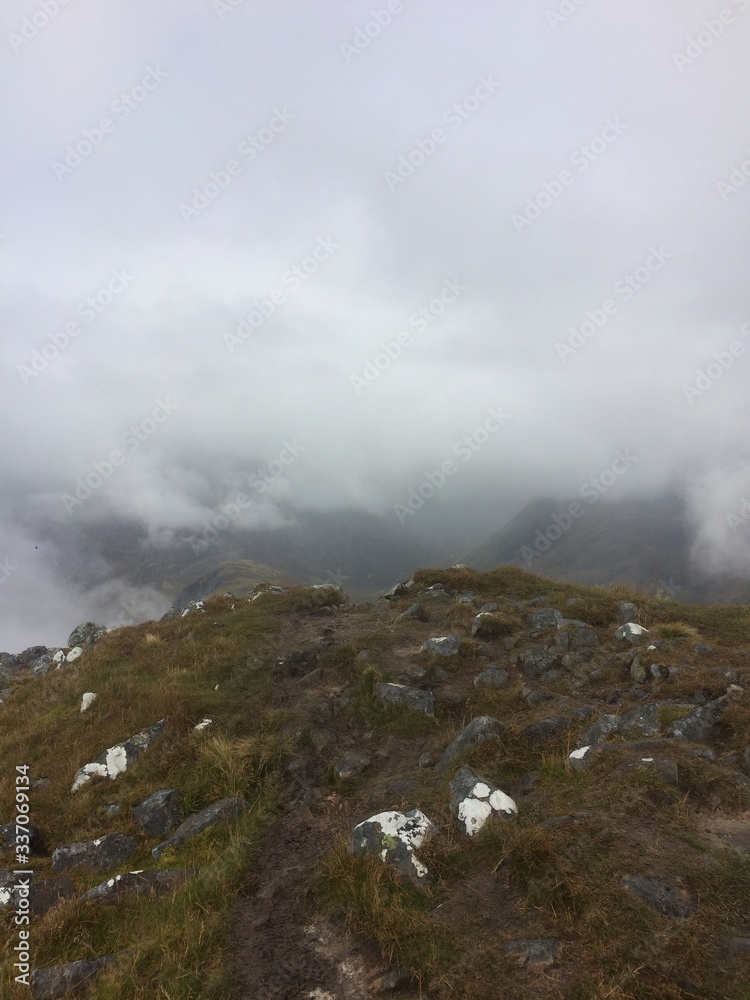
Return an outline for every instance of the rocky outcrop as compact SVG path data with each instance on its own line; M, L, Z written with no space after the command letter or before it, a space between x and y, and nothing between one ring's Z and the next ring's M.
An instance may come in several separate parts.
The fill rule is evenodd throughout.
M140 757L155 741L165 728L167 720L164 718L147 729L123 742L104 751L94 762L85 765L76 772L70 792L76 792L94 777L99 777L113 780L126 771L132 763Z

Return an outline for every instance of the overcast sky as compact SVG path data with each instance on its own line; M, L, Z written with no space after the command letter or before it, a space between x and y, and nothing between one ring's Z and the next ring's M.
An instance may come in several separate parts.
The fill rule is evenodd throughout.
M468 548L539 494L574 495L626 453L632 457L610 495L650 494L678 479L687 485L705 561L742 569L743 509L750 522L748 224L750 217L750 0L558 0L465 0L462 5L411 0L293 3L288 0L67 0L7 0L0 10L3 164L0 176L0 321L2 325L2 496L0 500L0 649L33 641L28 624L60 618L77 625L76 594L57 585L34 525L116 513L147 525L155 545L199 524L270 462L272 485L242 515L246 524L278 524L277 498L304 510L359 506L424 532L441 530Z

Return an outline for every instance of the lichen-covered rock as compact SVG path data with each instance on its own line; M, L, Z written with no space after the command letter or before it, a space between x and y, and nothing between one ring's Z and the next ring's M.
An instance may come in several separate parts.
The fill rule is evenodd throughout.
M85 712L92 705L98 695L94 692L85 692L82 697L80 709L81 713Z
M12 908L19 911L26 901L30 915L41 917L59 902L75 895L75 890L72 880L67 876L39 879L33 874L19 875L12 871L0 871L0 909Z
M407 813L393 811L380 813L357 825L352 834L351 849L354 854L368 853L396 866L400 872L413 881L421 883L429 879L429 873L426 867L416 856L414 852L421 846L428 834L435 832L435 827L425 814L418 810L412 810Z
M38 828L31 824L26 825L4 824L0 826L0 848L15 850L17 846L26 846L26 837L29 836L28 845L32 854L44 854L43 838Z
M564 619L564 615L559 610L552 608L545 609L528 615L526 624L529 630L535 630L558 629Z
M501 616L493 612L483 611L476 615L472 622L471 631L472 637L489 640L502 636L507 636L512 633L512 629L506 620Z
M334 774L338 779L345 780L355 776L361 773L369 766L370 758L354 752L346 752L334 767Z
M474 678L473 683L475 687L493 690L499 689L508 686L510 682L510 676L504 669L491 665Z
M512 798L495 786L481 779L471 767L463 766L450 783L450 796L449 803L451 811L463 832L471 836L475 835L491 817L512 818L518 813L518 807Z
M696 907L696 903L694 899L686 890L672 886L656 878L636 876L623 876L621 881L624 886L634 892L649 905L664 915L683 919L693 913Z
M175 831L169 838L156 846L151 852L152 856L157 860L169 847L177 847L209 827L230 823L235 820L246 807L244 800L238 797L222 799L187 818Z
M462 641L461 637L456 635L451 635L442 637L434 637L427 640L423 643L421 649L422 651L434 653L441 656L454 656L458 654Z
M70 792L76 792L93 777L101 777L113 780L121 774L150 747L161 733L166 725L166 719L162 719L152 726L122 743L105 750L96 761L83 766L76 774Z
M549 672L559 665L559 657L556 653L541 646L534 646L522 652L520 658L521 667L526 676L531 678L535 678Z
M140 895L151 894L158 897L171 892L197 873L197 869L185 869L144 871L134 871L121 874L85 892L80 898L81 902L110 899L123 894Z
M173 789L162 789L153 793L141 803L133 808L132 813L134 818L142 830L150 837L163 839L179 826L179 813L177 801L178 792Z
M31 975L31 995L34 1000L55 1000L68 994L76 987L80 987L108 965L116 960L116 955L108 955L92 960L78 961L73 963L34 970ZM78 992L76 996L83 996L82 992Z
M504 724L493 718L486 716L479 716L472 720L451 742L445 750L437 766L438 773L444 773L458 757L472 746L498 737L505 729Z
M86 622L77 626L71 633L68 638L67 643L67 647L74 647L78 646L85 647L91 646L98 642L101 637L107 634L108 629L93 622Z
M566 718L556 716L537 721L539 722L529 724L521 730L521 737L526 741L532 744L536 744L545 743L553 739L558 739L562 737L570 727L570 720Z
M52 856L52 866L56 874L62 874L70 871L79 870L102 872L122 864L132 854L136 847L136 838L117 833L112 833L92 841L69 844L55 849Z
M382 682L378 684L377 690L379 696L384 703L396 706L407 707L427 715L434 716L434 696L432 692L408 687L400 684Z
M644 641L644 637L648 634L649 630L638 624L631 621L620 626L615 633L615 639L619 641L635 645Z
M18 660L19 664L25 666L38 659L44 654L48 653L48 647L41 645L25 648L18 656Z
M671 723L667 730L668 735L683 741L702 743L709 740L713 732L719 717L728 703L726 695L694 710L682 718Z

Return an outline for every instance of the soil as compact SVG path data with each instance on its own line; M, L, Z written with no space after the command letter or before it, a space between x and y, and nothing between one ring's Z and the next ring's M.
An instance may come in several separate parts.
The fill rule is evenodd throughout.
M356 825L379 808L377 791L366 798L341 796L324 780L331 763L348 749L364 750L372 759L371 770L377 770L377 784L385 793L405 768L398 749L418 757L420 741L386 739L381 747L372 744L372 735L351 726L348 718L340 713L324 714L321 704L338 695L347 684L343 673L331 667L316 673L312 684L303 677L285 677L282 664L274 690L273 706L295 716L301 725L312 726L312 746L300 751L289 764L289 801L285 811L276 821L255 864L256 875L235 913L234 930L236 979L241 986L241 1000L365 1000L377 993L377 981L390 970L378 950L348 932L344 926L320 914L311 889L312 878L336 835L349 835ZM284 622L277 658L308 647L317 637L328 635L339 645L373 628L373 608L344 607L328 615L298 615ZM416 994L400 990L402 1000L416 999ZM380 617L383 624L391 618L387 607ZM388 808L398 807L391 797Z

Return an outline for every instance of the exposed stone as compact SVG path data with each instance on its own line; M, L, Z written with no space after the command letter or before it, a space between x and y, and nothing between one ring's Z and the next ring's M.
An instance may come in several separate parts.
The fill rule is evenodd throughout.
M533 678L538 677L548 672L558 665L559 659L552 653L539 645L526 650L521 653L520 660L522 669L527 676Z
M422 651L434 653L441 656L454 656L458 654L462 641L461 637L457 635L452 635L448 636L431 638L425 641L421 648Z
M573 650L577 651L596 648L601 644L597 633L594 629L587 626L573 628L570 638L570 645Z
M487 716L480 716L473 719L451 742L445 750L437 766L438 773L444 773L458 757L471 747L495 738L501 734L505 728L502 722Z
M121 874L85 892L80 898L81 902L109 899L124 894L141 895L152 894L158 897L172 892L190 878L195 876L197 869L177 869L172 870L136 871Z
M369 766L370 760L368 757L349 751L343 755L334 768L334 773L338 779L346 780L361 773Z
M683 919L693 913L696 907L696 902L686 890L674 887L656 878L636 876L623 876L621 881L624 886L634 892L649 905L664 915Z
M71 844L56 848L52 856L52 866L56 874L79 870L99 872L121 865L132 854L136 847L136 838L117 833L111 833L92 841Z
M122 743L105 750L96 761L83 766L76 774L70 792L76 792L93 777L102 777L113 780L122 773L149 748L162 732L166 724L167 719L163 719L152 726Z
M508 635L512 630L507 622L500 616L492 612L480 612L473 620L471 630L472 637L490 640L502 636Z
M526 623L529 630L558 629L564 619L563 614L558 610L553 608L549 608L542 611L536 612L528 615Z
M163 839L179 825L179 812L177 802L178 792L173 789L161 789L151 794L141 803L133 808L132 813L134 818L140 827L149 837Z
M56 1000L92 978L101 970L115 961L116 955L107 955L94 960L79 961L63 965L34 970L31 975L31 995L34 1000ZM82 996L81 992L77 992L77 996Z
M21 840L19 846L26 846L25 837L29 837L28 845L32 854L42 855L45 851L43 839L39 830L35 825L27 825L6 824L0 826L0 848L15 850L20 836Z
M414 618L425 622L429 620L429 617L426 611L420 603L415 603L399 615L399 619L408 618Z
M504 669L491 665L475 677L473 683L475 687L493 690L499 689L507 686L510 682L510 676Z
M633 621L637 617L638 611L636 605L631 602L622 601L618 605L618 622L623 625Z
M449 803L451 811L463 832L471 836L477 833L491 817L513 818L517 813L518 808L514 800L495 786L481 779L471 767L463 766L450 783L450 796Z
M723 697L694 710L682 718L671 723L667 730L668 735L680 740L699 743L709 741L719 717L726 706L726 701Z
M48 647L41 645L25 648L18 656L18 663L24 666L39 658L44 654L48 652Z
M96 698L97 694L93 692L87 692L83 694L80 709L81 713L85 712L92 705Z
M519 964L532 971L548 967L554 964L562 944L557 939L517 939L506 944L502 949L504 954L516 957Z
M634 645L642 643L649 630L638 624L631 621L620 626L615 633L615 639L621 642L625 642Z
M368 853L396 866L400 872L416 883L422 883L429 879L429 873L426 867L416 856L414 852L421 846L428 834L433 833L437 830L427 816L417 809L406 813L395 811L380 813L357 825L353 831L351 849L354 854Z
M388 704L396 706L407 707L427 715L434 716L434 697L432 692L408 687L399 684L382 682L378 684L378 694L382 701Z
M240 814L247 806L241 798L234 797L221 800L188 817L169 838L152 849L151 854L157 860L169 847L178 847L207 828L221 824L227 824L237 819Z
M528 725L521 730L521 737L528 742L534 744L544 743L556 738L560 738L570 727L570 720L562 717L551 717Z
M653 772L665 783L673 787L679 787L679 769L678 764L674 759L661 756L647 756L628 762L619 770L643 770Z
M67 641L67 647L75 647L77 646L86 647L94 645L103 636L109 631L106 627L90 622L86 622L77 626L70 634Z

